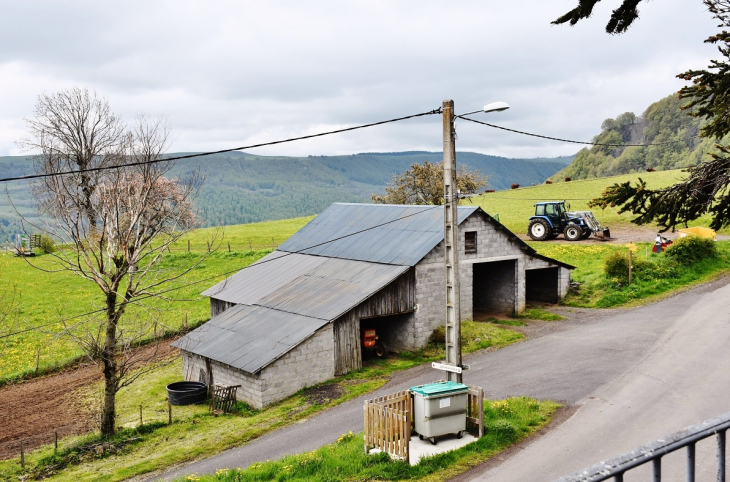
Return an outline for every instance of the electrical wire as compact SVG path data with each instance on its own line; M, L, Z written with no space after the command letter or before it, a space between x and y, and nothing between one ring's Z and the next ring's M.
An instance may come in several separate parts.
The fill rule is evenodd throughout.
M163 291L138 298L129 302L128 304L135 304L150 298L157 297L163 294L178 290L213 279L230 274L242 271L250 267L257 266L273 261L278 260L290 255L299 254L305 251L359 234L380 227L441 207L440 205L435 205L419 211L351 233L295 251L287 252L281 256L253 263L245 267L223 272L210 277L192 282ZM40 325L38 325L11 333L0 335L0 339L7 338L62 322L66 322L75 319L106 311L106 308L91 311L68 318Z
M53 173L36 174L6 178L0 178L0 182L6 182L22 180L26 180L49 177L100 171L110 169L117 169L135 166L144 165L205 156L280 144L330 135L386 124L429 115L439 114L443 111L439 108L427 112L361 125L297 137L245 146L201 153L150 160L110 166L104 166Z
M480 121L459 115L455 117L474 123L523 135L562 142L595 146L620 147L645 147L672 144L685 141L687 139L670 141L660 143L640 144L623 144L601 143L578 141L553 137L516 130ZM689 138L690 139L698 138L700 136L696 135Z

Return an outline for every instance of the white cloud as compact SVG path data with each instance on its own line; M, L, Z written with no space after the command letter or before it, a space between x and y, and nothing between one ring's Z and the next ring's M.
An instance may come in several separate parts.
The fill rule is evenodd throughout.
M109 97L113 109L130 118L138 111L168 114L173 133L172 151L213 150L391 118L436 108L444 98L454 98L459 111L475 109L492 100L505 100L513 106L508 112L479 118L513 128L586 141L596 134L603 119L628 110L641 113L649 104L677 90L683 84L673 76L688 68L704 67L717 51L701 42L716 29L700 0L642 3L642 18L624 35L611 37L602 30L618 0L601 2L594 17L573 27L549 25L576 2L465 0L458 2L405 0L401 1L239 2L147 2L103 3L86 1L4 2L0 30L0 154L15 154L14 141L23 135L23 118L31 116L36 94L72 85L86 85ZM331 137L256 150L262 154L306 155L440 148L440 119L433 117ZM512 157L551 156L576 152L577 147L461 124L458 148Z

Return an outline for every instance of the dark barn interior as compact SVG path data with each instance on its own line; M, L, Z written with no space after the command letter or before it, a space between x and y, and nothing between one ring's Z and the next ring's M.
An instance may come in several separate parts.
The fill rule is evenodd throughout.
M557 303L559 298L558 293L558 267L526 270L526 302L538 302Z
M506 260L483 263L474 263L473 268L473 305L474 311L508 314L514 313L516 297L516 260Z

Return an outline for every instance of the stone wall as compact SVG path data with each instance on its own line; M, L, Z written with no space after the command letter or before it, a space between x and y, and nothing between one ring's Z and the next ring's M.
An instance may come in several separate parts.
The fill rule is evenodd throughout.
M211 360L210 364L213 374L213 384L242 385L237 390L237 399L248 403L251 407L259 409L293 394L303 388L334 378L334 347L332 333L332 325L329 324L319 330L311 337L261 371L257 376ZM199 381L200 370L207 371L205 358L183 351L182 355L184 380Z

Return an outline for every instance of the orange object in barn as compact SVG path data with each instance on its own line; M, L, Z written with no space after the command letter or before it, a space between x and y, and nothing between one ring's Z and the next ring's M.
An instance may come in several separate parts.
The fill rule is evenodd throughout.
M377 338L376 331L375 329L368 329L362 331L362 340L361 340L363 348L371 348L375 347Z

